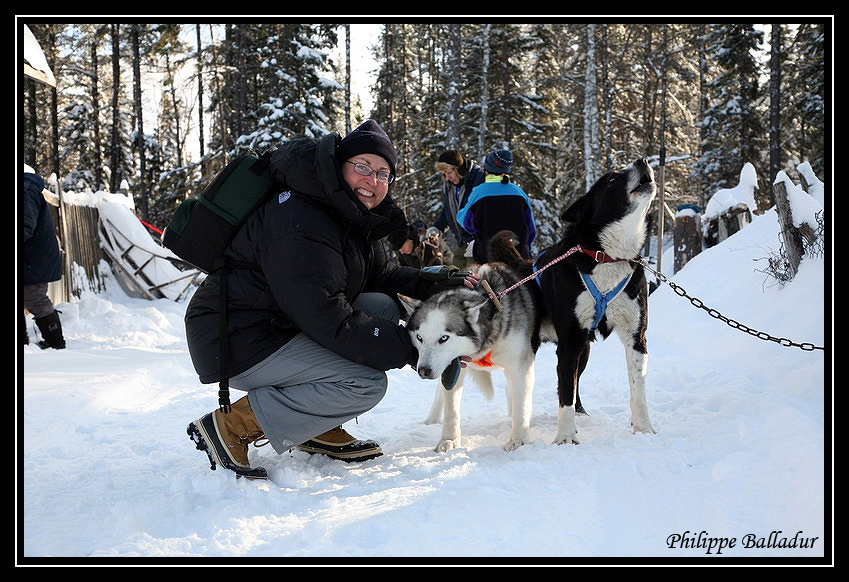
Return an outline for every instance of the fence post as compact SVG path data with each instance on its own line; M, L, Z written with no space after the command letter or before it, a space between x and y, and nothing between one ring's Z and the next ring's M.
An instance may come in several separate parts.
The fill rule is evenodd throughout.
M701 252L702 248L702 239L701 216L700 211L689 213L681 211L691 209L679 207L675 217L674 226L674 272L678 272L688 261Z
M773 188L783 241L790 271L791 279L795 277L804 249L799 229L794 226L792 214L787 193L786 184L782 181L778 181L773 184Z

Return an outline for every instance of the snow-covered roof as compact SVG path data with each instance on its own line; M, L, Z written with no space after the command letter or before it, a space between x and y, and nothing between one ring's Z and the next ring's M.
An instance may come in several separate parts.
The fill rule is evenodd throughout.
M24 25L24 74L27 76L54 87L56 86L56 80L49 66L42 50L37 40L27 25Z

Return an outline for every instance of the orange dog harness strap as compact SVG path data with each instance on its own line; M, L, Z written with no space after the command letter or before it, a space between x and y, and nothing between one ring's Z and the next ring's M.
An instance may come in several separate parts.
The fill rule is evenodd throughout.
M490 367L494 365L491 359L491 351L482 358L473 362L475 364L481 367Z

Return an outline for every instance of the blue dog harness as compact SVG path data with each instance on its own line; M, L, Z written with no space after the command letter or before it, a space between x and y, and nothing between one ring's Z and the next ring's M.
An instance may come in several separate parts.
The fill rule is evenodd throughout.
M595 316L589 332L594 332L605 314L608 304L622 291L629 281L633 273L633 271L622 280L622 281L606 294L601 292L591 277L587 273L580 272L581 277L586 288L593 298L595 303ZM583 252L598 262L616 262L620 260L611 258L601 251L586 250L577 245L565 255L559 258L563 258L575 250ZM542 271L553 263L553 261L541 269L537 268L537 263L546 251L542 251L534 262L532 266L533 271L537 284L541 286L541 279Z
M580 274L585 286L592 296L595 302L595 317L589 332L594 332L605 313L609 302L621 292L630 279L634 271L625 277L619 284L606 294L600 292L593 280L589 275L582 272Z

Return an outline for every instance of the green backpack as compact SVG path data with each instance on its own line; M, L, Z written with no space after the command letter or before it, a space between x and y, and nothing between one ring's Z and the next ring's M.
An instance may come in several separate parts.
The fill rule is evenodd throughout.
M227 304L229 271L234 268L260 269L257 265L227 257L225 251L247 219L252 214L282 186L271 176L270 165L271 150L259 156L253 153L241 154L224 167L198 197L185 200L177 210L162 236L162 244L182 259L206 273L221 272L220 289L219 361L220 367L219 390L219 404L222 412L230 412L229 389L229 379L227 372L229 349L229 335L227 331Z
M185 200L177 210L162 235L163 245L175 253L179 257L206 273L214 272L225 265L225 250L249 216L276 191L276 183L270 172L270 151L258 156L253 153L244 153L235 158L222 169L198 197Z

